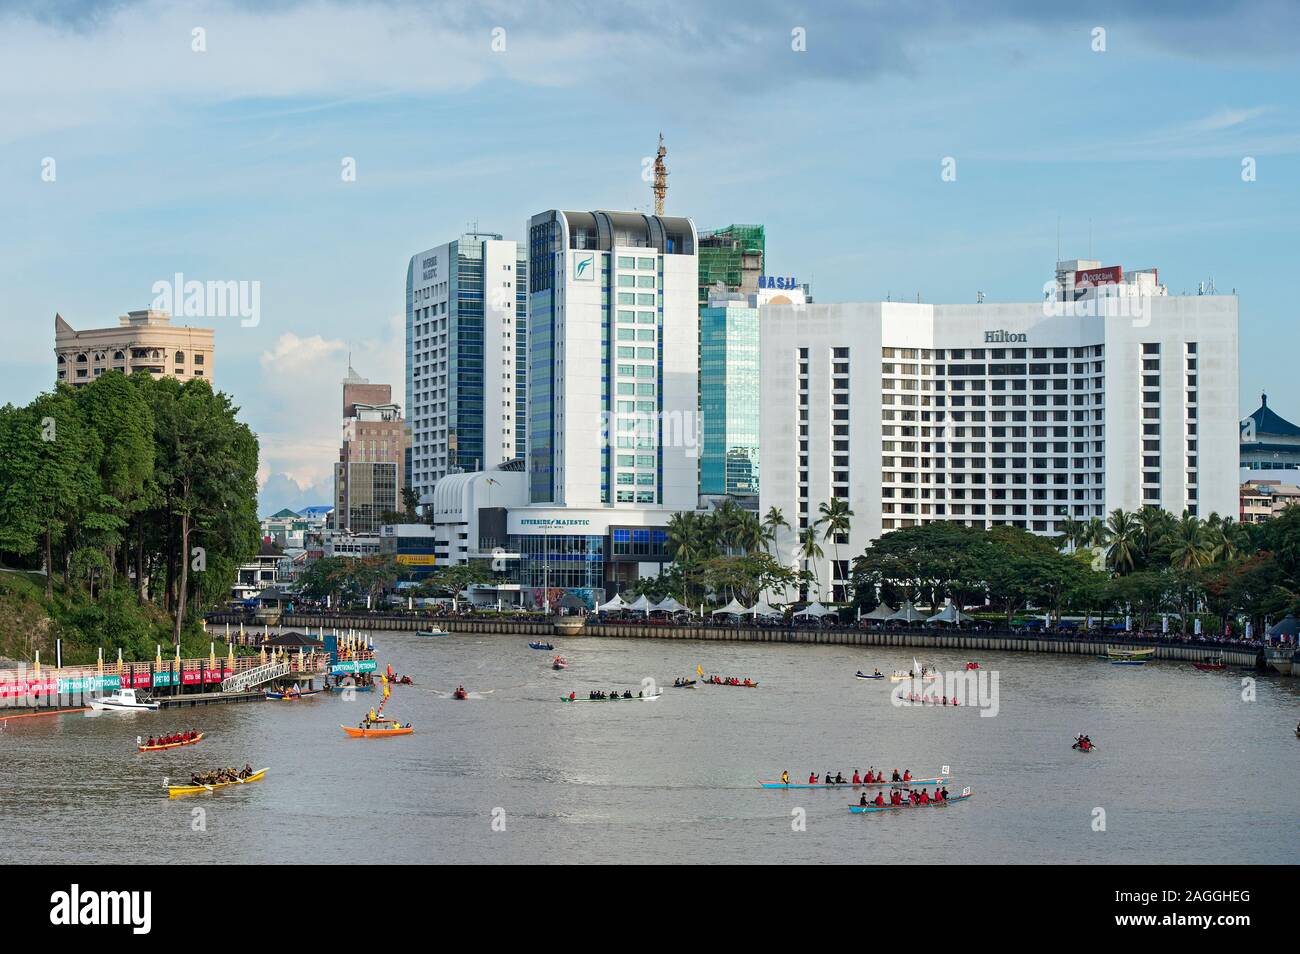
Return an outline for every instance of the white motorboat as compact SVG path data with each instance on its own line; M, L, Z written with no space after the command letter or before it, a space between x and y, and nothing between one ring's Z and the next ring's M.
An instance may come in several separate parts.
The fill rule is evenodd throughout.
M159 703L138 698L134 689L119 689L116 693L106 696L89 699L88 704L91 709L98 711L150 711L159 709Z

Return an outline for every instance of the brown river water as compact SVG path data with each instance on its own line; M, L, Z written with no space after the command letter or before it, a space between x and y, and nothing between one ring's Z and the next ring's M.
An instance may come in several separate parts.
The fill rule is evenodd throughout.
M1088 657L989 652L977 657L989 680L996 674L996 708L895 707L889 680L857 681L855 671L909 669L914 655L907 649L578 637L556 642L571 668L552 672L551 653L529 650L527 636L469 635L429 640L410 633L376 632L379 660L418 683L394 688L387 712L416 726L411 737L349 740L342 731L380 699L377 693L142 713L56 716L0 723L0 853L7 863L583 862L1084 863L1293 863L1300 855L1300 737L1300 684L1273 674L1243 687L1244 671L1202 673L1175 661L1122 668ZM756 780L868 768L928 774L950 766L953 793L969 786L973 799L941 808L853 815L851 790L762 791ZM169 801L162 786L205 767L245 764L271 771L256 784ZM562 704L561 693L640 686L647 678L667 688L656 702ZM136 736L194 727L208 734L200 745L150 754L136 752ZM760 688L671 688L673 677L692 675L698 663L706 672L755 678ZM915 658L944 670L961 670L967 658L952 651L916 651ZM1080 731L1099 745L1092 755L1070 749ZM474 693L466 702L449 697L460 682Z

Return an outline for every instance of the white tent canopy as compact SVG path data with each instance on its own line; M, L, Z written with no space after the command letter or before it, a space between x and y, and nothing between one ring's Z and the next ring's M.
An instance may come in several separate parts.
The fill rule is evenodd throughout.
M891 619L897 611L882 602L876 607L868 613L862 615L861 619L878 621Z
M630 604L625 607L628 611L649 612L652 606L646 595L642 594L634 603Z
M671 596L666 596L664 599L650 607L651 612L663 612L674 613L684 611L686 608Z
M744 615L750 611L733 597L731 601L725 606L719 609L713 611L711 615Z
M928 623L941 623L958 624L966 622L970 622L972 618L961 612L956 605L949 601L942 611L930 617L925 621Z
M611 612L621 610L627 607L628 605L619 594L615 593L614 597L605 603L597 607L597 611Z
M924 619L923 615L917 610L910 600L904 602L903 606L895 613L889 617L889 621L912 622L919 622Z
M813 603L792 615L796 616L813 617L820 617L836 612L824 606L819 602L815 601Z
M781 612L767 603L764 599L761 598L753 607L746 611L747 615L752 615L755 617L773 617L780 616Z

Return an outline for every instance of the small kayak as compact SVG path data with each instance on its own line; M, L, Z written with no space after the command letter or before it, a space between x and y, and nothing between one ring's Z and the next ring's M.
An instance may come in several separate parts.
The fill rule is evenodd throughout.
M155 751L191 745L195 744L203 739L204 733L199 732L191 739L167 743L150 745L138 745L139 752Z
M915 804L909 800L897 805L850 805L849 810L853 813L860 813L879 812L902 809L944 806L954 802L965 800L973 796L973 792L954 796L941 800L933 800L924 804Z
M468 700L468 692L463 689L457 689L452 693L452 698L456 700Z
M560 671L566 669L568 665L568 661L561 657L557 657L553 662L552 666L553 670Z
M174 785L168 786L168 798L174 798L180 796L207 792L234 785L240 785L261 780L269 769L264 768L255 772L246 778L230 781L215 783L208 785Z
M407 735L413 734L413 727L399 725L395 723L390 723L385 727L375 726L368 728L345 726L340 726L348 736L354 738L372 738Z
M904 782L889 781L854 784L848 781L841 783L808 783L771 781L760 780L758 784L765 789L828 789L851 789L888 787L905 788L919 788L946 785L951 781L951 777L942 776L927 778L914 778Z
M528 643L528 648L533 650L550 651L554 651L555 648L553 644L546 642L539 642L535 641Z
M1086 747L1082 746L1077 742L1072 745L1073 750L1085 753L1090 753L1096 751L1097 747L1094 743Z
M673 687L676 688L694 688L697 684L696 680L692 679L687 681L674 682Z
M870 674L866 674L860 671L858 671L855 675L857 679L872 680L877 680L885 678L882 674L878 673Z

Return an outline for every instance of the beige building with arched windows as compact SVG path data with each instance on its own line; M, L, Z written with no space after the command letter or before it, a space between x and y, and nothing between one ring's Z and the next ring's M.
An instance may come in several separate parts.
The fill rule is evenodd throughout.
M85 384L108 371L115 370L128 374L144 370L157 376L168 375L184 381L196 378L211 380L214 374L214 330L172 325L168 312L146 309L120 316L118 327L76 331L59 314L55 316L56 380L73 386Z

